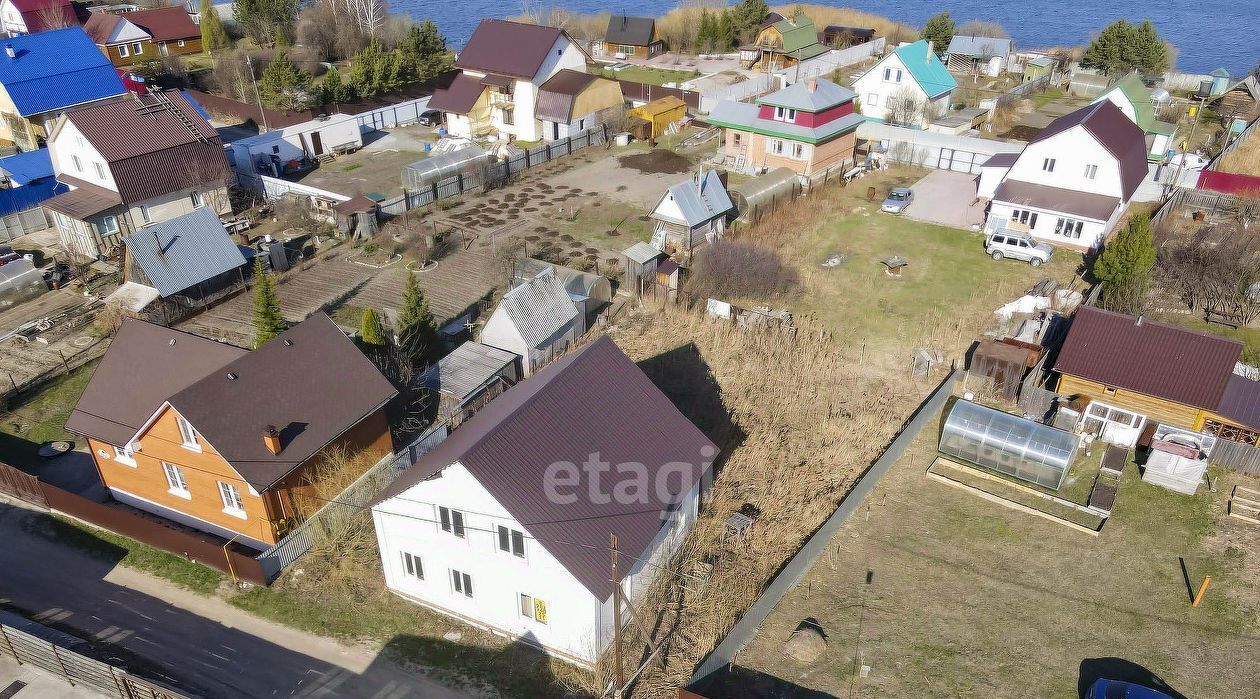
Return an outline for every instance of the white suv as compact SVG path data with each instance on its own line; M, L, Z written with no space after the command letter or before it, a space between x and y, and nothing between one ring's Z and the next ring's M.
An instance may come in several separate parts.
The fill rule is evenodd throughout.
M986 240L985 251L995 260L1000 260L1005 257L1029 262L1030 266L1037 267L1051 259L1053 250L1050 246L1036 241L1029 235L1007 231L1002 231L991 234Z

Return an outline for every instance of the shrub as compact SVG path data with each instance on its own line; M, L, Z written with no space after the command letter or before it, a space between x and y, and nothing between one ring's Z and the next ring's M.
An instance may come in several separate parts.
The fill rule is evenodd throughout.
M799 278L795 269L786 264L775 250L744 241L727 239L708 246L697 255L686 289L699 296L728 299L733 298L765 299L787 295L799 288Z

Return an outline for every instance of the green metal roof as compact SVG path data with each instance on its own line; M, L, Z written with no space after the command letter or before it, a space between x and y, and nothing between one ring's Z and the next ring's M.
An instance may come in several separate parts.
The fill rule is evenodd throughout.
M1147 133L1155 132L1155 117L1150 92L1142 82L1137 72L1131 72L1119 80L1095 99L1091 104L1095 104L1105 99L1114 92L1119 91L1129 103L1133 106L1135 115L1135 123Z
M935 98L956 88L957 82L936 54L929 50L927 40L920 40L897 48L895 53L929 98Z
M783 37L782 53L804 60L808 59L826 52L828 48L819 43L816 27L808 17L802 15L795 19L785 19L772 25Z

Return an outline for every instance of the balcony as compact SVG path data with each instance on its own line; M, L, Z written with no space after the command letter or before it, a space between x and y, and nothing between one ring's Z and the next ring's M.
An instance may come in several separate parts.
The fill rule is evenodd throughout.
M493 107L510 109L514 107L513 97L510 93L492 92L489 95L489 104Z

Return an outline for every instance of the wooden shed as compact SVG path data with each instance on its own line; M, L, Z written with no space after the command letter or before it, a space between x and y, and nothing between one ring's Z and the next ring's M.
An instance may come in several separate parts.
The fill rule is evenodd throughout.
M640 242L623 251L625 270L623 285L633 296L638 296L648 287L657 283L657 276L658 266L666 257L662 251L646 243Z
M664 133L671 123L682 120L686 115L686 103L674 96L667 96L652 101L631 110L628 115L645 120L651 124L651 137L655 138Z
M974 376L989 377L992 381L995 394L1010 400L1016 399L1021 382L1030 364L1035 361L1035 353L1030 349L992 340L984 340L979 343L972 355L968 370Z

